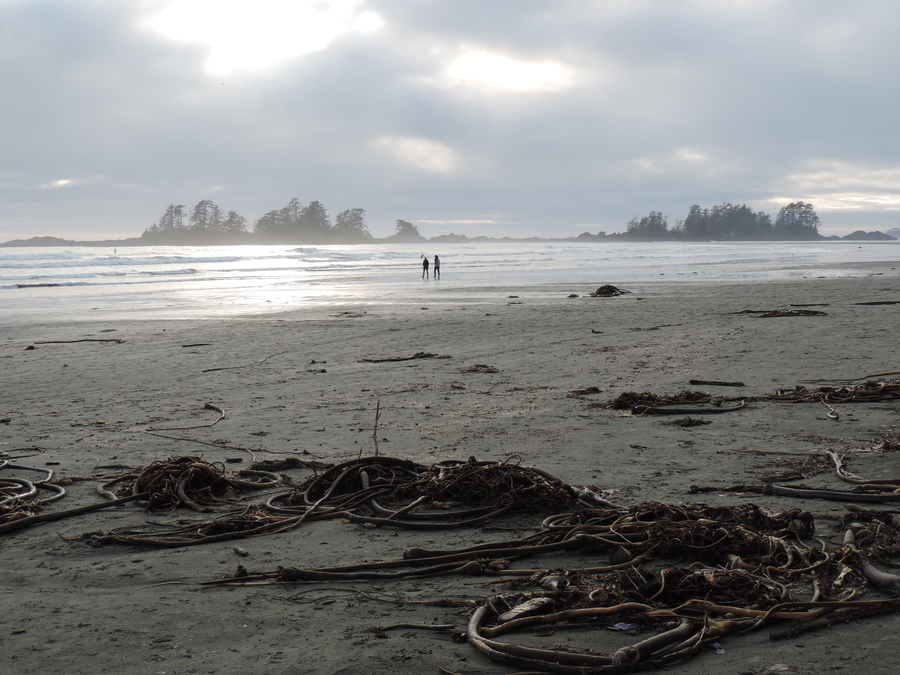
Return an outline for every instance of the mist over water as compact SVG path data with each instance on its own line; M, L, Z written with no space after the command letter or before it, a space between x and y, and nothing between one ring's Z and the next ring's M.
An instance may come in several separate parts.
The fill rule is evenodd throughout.
M0 317L19 315L74 318L84 312L120 311L151 312L157 316L194 317L279 311L312 303L375 302L417 302L428 299L450 301L456 296L477 299L479 292L496 298L497 292L489 287L504 286L510 293L532 284L566 286L553 292L588 293L603 284L625 285L652 282L730 282L815 277L865 276L872 263L900 262L900 242L893 242L587 243L502 242L490 243L311 246L143 247L118 248L82 247L0 248ZM442 257L442 280L422 280L421 255Z

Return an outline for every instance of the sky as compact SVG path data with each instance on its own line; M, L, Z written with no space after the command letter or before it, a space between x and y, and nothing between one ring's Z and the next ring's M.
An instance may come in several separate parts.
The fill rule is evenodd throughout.
M373 236L391 235L397 218L413 222L423 234L562 237L624 230L629 218L660 210L673 226L693 205L745 204L773 215L794 200L814 204L824 235L900 227L900 39L900 3L891 0L83 0L0 0L0 241L44 235L83 240L138 236L172 204L193 205L206 198L253 221L293 199L322 202L332 217L346 208L364 207Z

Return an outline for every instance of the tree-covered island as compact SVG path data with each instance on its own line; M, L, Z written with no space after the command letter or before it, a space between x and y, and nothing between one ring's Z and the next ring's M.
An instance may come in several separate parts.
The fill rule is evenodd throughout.
M73 241L51 237L34 237L30 239L9 241L0 246L52 246L73 245L96 246L185 245L290 244L360 244L429 242L434 243L503 241L518 240L510 237L494 238L486 236L471 237L452 233L425 238L410 221L397 219L394 234L383 238L374 238L367 227L365 209L357 207L343 210L332 220L323 204L316 200L304 205L294 197L283 208L271 210L251 224L248 219L235 211L226 211L209 199L202 200L190 209L180 204L170 204L159 219L145 230L139 238L98 241ZM737 205L728 202L711 207L691 206L685 218L669 226L668 217L656 210L643 217L636 216L626 223L624 233L586 232L574 238L533 237L517 239L523 241L789 241L836 239L879 241L895 240L894 236L878 232L857 231L844 237L825 237L818 232L820 221L812 204L797 201L782 207L774 219L762 211L755 211L745 204Z

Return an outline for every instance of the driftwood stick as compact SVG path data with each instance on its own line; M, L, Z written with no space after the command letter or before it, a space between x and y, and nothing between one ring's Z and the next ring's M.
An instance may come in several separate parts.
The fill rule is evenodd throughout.
M63 344L85 342L98 342L103 343L107 342L124 343L125 339L111 338L83 338L85 339L67 340L54 340L34 341L34 344Z
M736 381L732 382L726 381L718 381L696 380L693 379L688 381L692 385L726 386L742 387L746 385L742 382Z
M377 435L378 424L380 416L380 400L378 398L376 406L376 413L372 436L374 444L374 456L377 457L379 456L379 451Z
M391 357L375 359L377 358L365 358L361 359L361 362L375 363L396 362L428 358L451 358L448 356L432 353L424 352L418 352L410 357Z
M211 427L213 426L226 417L224 409L212 403L206 403L203 409L206 410L211 410L218 413L219 417L211 423L205 424L181 427L168 427L164 428L158 427L148 429L152 431L177 430L189 430L193 429Z
M238 369L254 367L258 367L262 365L270 359L286 353L291 350L284 350L286 351L279 352L266 357L258 363L238 366L224 367L220 367L204 369L202 372L212 372L216 371Z

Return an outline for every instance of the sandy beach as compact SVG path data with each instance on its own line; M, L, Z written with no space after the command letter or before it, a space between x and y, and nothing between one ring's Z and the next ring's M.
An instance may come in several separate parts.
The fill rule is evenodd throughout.
M552 285L443 291L387 305L373 301L307 307L279 314L205 320L119 319L113 312L71 320L9 320L0 343L0 451L17 464L53 469L56 478L78 477L46 512L102 501L95 489L110 478L172 455L196 455L234 470L261 460L297 458L308 466L335 464L374 453L373 424L381 454L427 465L446 459L511 461L547 470L573 486L596 486L606 499L625 506L648 501L726 505L753 503L776 513L799 506L816 516L816 536L839 547L844 503L725 492L689 494L690 486L763 485L764 474L829 449L845 453L849 471L872 479L898 477L896 454L871 450L880 437L900 434L900 401L839 405L837 421L821 403L750 402L741 411L709 416L709 424L683 429L667 418L596 407L628 391L670 394L697 389L728 397L761 397L814 379L829 382L900 370L897 332L900 304L858 304L900 300L900 278L890 265L878 265L866 277L738 284L643 283L618 298L589 298L595 286ZM473 599L501 591L485 577L437 577L416 580L205 586L243 566L252 572L400 559L408 547L452 549L521 537L537 530L544 515L516 514L463 530L415 531L324 520L273 535L171 549L116 545L95 548L73 539L84 533L154 522L167 525L204 516L185 509L153 516L132 503L3 535L0 547L0 670L12 673L363 673L400 675L449 671L466 675L511 673L516 668L492 662L448 633L399 628L380 637L372 628L398 624L456 624L462 632L472 608L413 603L444 598ZM708 650L668 670L690 674L791 672L896 673L900 665L896 644L900 616L886 615L804 634L792 640L769 641L767 629L723 639L724 655ZM595 566L589 555L531 558L523 567ZM801 306L824 315L760 318L755 312ZM847 488L831 470L799 481L812 486ZM564 632L550 637L527 637L530 644L567 644ZM295 485L314 472L310 467L282 471ZM745 383L743 387L691 386L691 380ZM243 504L268 498L242 494ZM890 597L871 589L866 598ZM402 360L420 352L434 357Z

